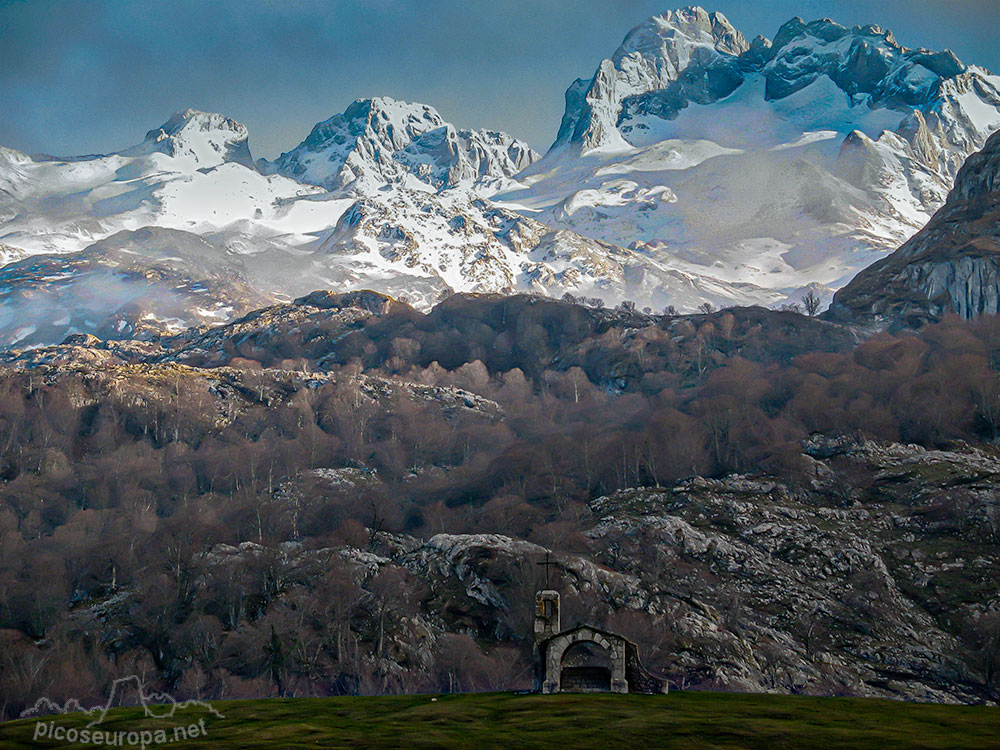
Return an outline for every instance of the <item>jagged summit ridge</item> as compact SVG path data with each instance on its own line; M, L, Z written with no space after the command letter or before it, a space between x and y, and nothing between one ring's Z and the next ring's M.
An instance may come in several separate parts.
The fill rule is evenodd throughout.
M662 89L679 78L691 66L710 67L722 56L736 57L749 48L746 40L721 13L710 13L699 7L690 7L653 17L632 29L612 56L602 61L592 79L578 79L566 93L567 107L553 148L568 144L577 144L581 150L624 146L616 128L623 100L631 96Z
M951 81L963 90L962 76L981 77L989 72L966 66L949 50L910 49L899 44L892 32L875 25L845 27L828 18L809 22L797 17L783 24L772 41L760 36L749 44L721 13L711 13L698 6L656 15L633 29L614 53L600 63L592 79L577 79L566 92L566 109L553 149L572 143L584 152L592 149L623 148L636 145L629 120L648 114L673 120L690 103L709 104L729 96L754 73L765 76L764 99L769 101L784 99L826 76L850 99L850 104L897 109L932 108L937 98L951 94L946 84ZM976 93L989 103L1000 105L994 86L980 86Z
M248 129L242 124L221 114L204 112L190 108L175 113L162 125L147 132L143 143L119 153L124 156L137 156L159 153L174 157L190 158L203 168L226 163L237 163L249 167L253 166L249 145Z
M333 190L357 183L360 189L386 183L400 183L437 190L465 183L486 186L508 179L531 164L538 156L527 144L501 132L484 130L461 130L447 123L432 106L399 101L386 97L356 100L344 112L316 125L300 145L271 162L259 162L262 171L278 173L296 180Z

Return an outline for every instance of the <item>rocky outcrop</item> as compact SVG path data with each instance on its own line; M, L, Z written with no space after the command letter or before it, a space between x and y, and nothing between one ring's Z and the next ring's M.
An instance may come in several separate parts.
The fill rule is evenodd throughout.
M1000 474L998 455L974 449L931 451L912 446L815 437L804 446L809 480L799 487L770 476L693 479L668 490L632 489L594 501L589 553L555 555L562 599L609 603L618 618L632 609L659 619L672 645L670 655L657 657L653 671L667 671L674 686L695 684L741 690L849 694L950 702L978 701L983 697L983 666L962 642L962 626L995 599L1000 560L992 546L1000 510L993 483ZM533 602L510 577L510 570L545 557L545 547L499 535L440 535L391 556L428 582L432 593L447 594L448 612L486 638L525 636L509 632Z
M304 438L299 459L261 485L257 528L190 546L192 581L233 571L230 593L240 592L239 570L257 570L260 594L217 598L230 638L267 616L281 617L308 603L336 604L339 589L318 588L333 569L345 564L358 580L355 614L340 622L341 636L353 628L365 645L354 658L420 685L451 638L470 639L504 658L531 653L533 595L550 583L561 591L565 626L581 622L622 634L637 644L650 671L670 677L671 686L971 702L996 698L986 685L989 666L976 624L996 617L1000 571L1000 453L990 444L929 450L909 445L816 435L799 445L782 442L782 459L753 474L697 477L593 497L564 514L557 501L539 513L515 493L484 503L490 513L446 515L450 498L480 499L484 480L471 471L489 463L469 457L467 440L501 434L536 413L521 411L530 383L517 370L495 391L483 361L410 369L424 346L424 362L472 342L478 358L517 331L533 331L532 350L518 362L551 393L576 404L576 386L551 375L581 366L598 389L585 390L580 409L597 394L616 410L636 398L636 386L675 387L674 374L697 366L725 405L733 382L767 393L786 370L753 366L754 357L804 366L806 352L838 379L846 359L818 353L853 349L850 330L822 321L758 308L687 317L649 316L626 310L598 310L532 297L450 298L428 317L376 293L318 294L263 309L224 326L140 344L72 334L64 344L6 356L9 391L23 390L33 401L72 405L57 422L88 426L107 413L152 441L202 446L208 459L227 438L268 424L265 415L276 414L285 435L311 436L302 414L324 414L324 425L341 418L350 441L364 419L392 448L400 420L413 420L418 441L431 441L453 424L454 447L428 458L386 462L374 451L312 453ZM73 601L73 632L123 652L136 647L136 579L92 587ZM68 441L45 446L30 459L38 480L88 487ZM525 476L521 457L536 451L536 441L488 468ZM386 531L382 519L408 497L421 497ZM266 436L258 441L261 459L284 446ZM315 632L330 636L330 615L318 613ZM259 528L271 519L288 526L270 537ZM516 687L516 669L488 687ZM708 374L728 357L739 369ZM379 622L388 609L398 612L384 633ZM795 391L820 403L826 390ZM670 367L669 378L654 380L650 373L661 367ZM348 520L329 534L333 512ZM688 343L684 349L660 350L669 340ZM546 572L535 564L549 556L556 567ZM226 501L214 493L206 507L214 510ZM872 350L857 349L857 365L866 362ZM864 409L882 402L859 397Z
M357 186L366 189L388 182L416 181L437 189L473 184L483 187L500 183L530 165L538 156L527 144L502 132L483 130L461 130L444 121L433 107L378 97L354 101L344 112L316 125L304 141L272 162L259 161L261 171L278 173L299 181L333 190L360 182Z
M643 659L651 671L668 676L670 686L765 692L852 695L953 703L986 701L985 661L963 641L963 628L996 604L1000 560L995 545L1000 508L995 488L1000 469L997 453L970 448L930 451L914 446L816 436L805 444L802 458L808 467L801 483L766 475L695 478L669 488L630 489L594 500L585 549L573 554L497 533L438 534L425 539L373 531L370 547L310 548L297 543L216 545L203 560L212 569L263 557L288 596L340 562L368 580L386 568L405 569L423 588L419 615L421 642L401 640L388 650L386 669L424 670L431 658L414 659L413 648L430 654L437 642L453 633L469 634L484 643L531 649L534 594L541 583L535 563L549 556L555 565L550 584L561 592L564 628L580 620L639 641ZM128 604L129 593L88 605L95 634L113 642L119 608ZM377 483L377 476L354 469L308 471L310 478L332 483ZM295 504L295 483L276 491L284 503ZM633 630L638 622L652 623L653 630Z
M782 25L765 56L766 98L779 99L790 95L826 75L850 96L868 96L872 105L919 106L927 102L946 79L954 79L967 71L966 66L949 50L934 52L923 49L912 50L901 46L891 32L875 25L857 26L849 29L828 19L806 22L797 17Z
M988 140L983 150L970 157L959 173L946 203L932 218L927 226L890 256L864 270L847 286L835 295L830 315L859 320L880 320L917 325L952 312L966 318L1000 313L1000 133Z

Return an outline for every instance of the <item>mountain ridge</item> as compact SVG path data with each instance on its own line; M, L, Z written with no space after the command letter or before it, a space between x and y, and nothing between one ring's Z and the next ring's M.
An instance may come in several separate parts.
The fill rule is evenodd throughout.
M750 41L721 14L693 7L656 15L637 25L589 79L577 79L566 92L566 107L555 143L542 158L517 138L497 131L457 129L430 106L381 97L356 100L343 111L315 125L298 145L271 161L252 158L248 128L223 115L184 109L147 133L143 142L110 154L60 159L0 150L0 240L5 260L36 254L85 253L95 242L151 226L195 234L226 253L209 257L238 259L261 299L288 299L324 284L336 289L373 288L427 307L447 292L533 292L692 311L702 304L795 304L810 290L826 302L861 269L886 256L926 223L946 197L960 165L1000 124L1000 77L960 61L952 52L904 48L889 31L874 25L847 28L827 19L807 22L797 17L779 27L773 41L760 36ZM26 290L57 281L54 273L11 283ZM76 256L59 273L92 266L93 257ZM198 324L200 313L181 318Z
M412 187L425 186L438 190L454 187L464 182L485 186L508 179L539 158L527 144L504 133L484 130L461 130L443 120L437 110L428 105L397 101L387 96L355 100L345 111L317 124L300 144L272 161L260 160L256 163L263 173L275 173L332 190L347 187L360 180L362 190L387 182L402 182Z
M493 197L497 202L528 212L545 223L630 247L692 275L709 274L726 282L747 281L789 299L811 283L835 290L908 239L942 205L959 167L1000 125L1000 78L977 66L964 65L952 52L906 48L889 31L874 25L847 28L829 20L786 22L771 41L761 36L749 43L721 16L696 7L655 16L634 28L615 52L598 64L594 76L570 84L561 129L548 153L519 177L521 186Z

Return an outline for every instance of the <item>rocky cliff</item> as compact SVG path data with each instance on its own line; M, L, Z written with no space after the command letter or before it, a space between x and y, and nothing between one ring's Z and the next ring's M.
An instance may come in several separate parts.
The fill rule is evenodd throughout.
M861 271L853 281L835 295L831 315L865 320L879 319L917 324L952 312L966 318L1000 312L1000 134L994 134L981 151L970 157L959 172L954 187L945 204L922 230L890 256Z

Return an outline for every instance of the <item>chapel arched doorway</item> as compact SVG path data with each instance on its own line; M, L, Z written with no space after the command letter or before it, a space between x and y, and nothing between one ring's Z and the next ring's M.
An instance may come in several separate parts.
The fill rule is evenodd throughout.
M565 650L562 657L560 669L560 688L562 692L610 692L613 670L613 666L611 656L607 649L592 641L578 641Z

